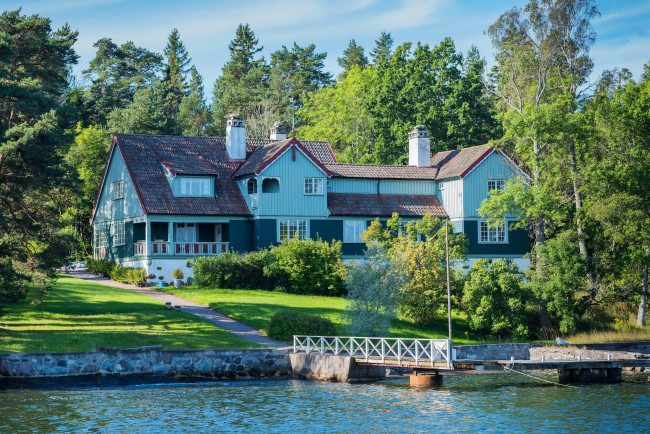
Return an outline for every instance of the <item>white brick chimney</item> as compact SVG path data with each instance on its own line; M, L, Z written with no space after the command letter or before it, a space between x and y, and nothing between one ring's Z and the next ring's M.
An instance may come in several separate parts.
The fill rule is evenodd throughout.
M430 167L430 134L424 125L417 125L409 134L409 165L421 167Z
M226 149L231 160L242 160L246 159L246 151L245 128L244 122L240 114L231 114L227 122L226 133Z
M276 140L278 141L287 139L285 127L281 121L276 121L273 125L270 131L270 139L272 140Z

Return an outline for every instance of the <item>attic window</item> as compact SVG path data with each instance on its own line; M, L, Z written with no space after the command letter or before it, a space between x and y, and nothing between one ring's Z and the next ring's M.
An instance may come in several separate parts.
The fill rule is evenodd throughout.
M114 200L121 199L124 197L124 183L122 179L118 181L112 183L112 188L113 198Z
M247 187L248 193L249 195L256 194L257 192L257 180L252 178L247 181Z
M497 190L503 190L505 185L505 180L503 179L490 179L492 180L488 180L488 191Z
M184 177L180 179L180 191L182 196L201 197L209 197L211 193L210 182L210 178L200 178Z
M267 178L263 180L262 185L262 193L278 193L279 191L279 180L274 178Z

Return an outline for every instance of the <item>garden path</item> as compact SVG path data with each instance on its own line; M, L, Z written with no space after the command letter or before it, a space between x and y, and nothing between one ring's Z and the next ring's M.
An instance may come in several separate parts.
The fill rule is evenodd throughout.
M134 285L120 283L91 273L84 269L74 269L63 273L72 277L105 285L129 290L149 296L164 303L168 302L175 306L180 306L181 310L200 317L225 330L251 342L277 348L286 348L287 344L274 340L263 334L258 330L224 315L200 304L170 294L159 292L150 288L141 288Z

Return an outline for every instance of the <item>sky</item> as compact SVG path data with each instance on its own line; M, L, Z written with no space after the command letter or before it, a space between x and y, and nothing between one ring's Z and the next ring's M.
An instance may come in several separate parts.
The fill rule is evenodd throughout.
M459 51L465 52L473 45L477 46L482 57L491 65L494 58L494 51L485 31L500 15L514 6L523 6L527 1L515 0L251 0L244 1L202 0L30 0L22 1L2 0L2 10L22 9L22 13L28 15L37 14L51 19L54 29L67 23L80 33L75 48L80 58L73 71L81 79L81 71L87 67L95 52L93 45L99 38L108 37L118 44L131 40L137 45L161 53L172 29L177 28L194 64L203 78L209 102L213 86L229 56L228 45L239 23L248 23L264 48L262 54L268 61L272 52L284 46L316 44L317 52L326 52L325 69L336 77L341 71L337 61L352 38L364 47L368 55L382 31L390 32L396 46L404 42L419 42L433 46L446 37L452 37ZM645 64L650 61L650 0L601 0L596 2L602 15L592 21L597 35L596 43L591 52L595 67L590 80L596 81L604 69L627 68L638 78Z

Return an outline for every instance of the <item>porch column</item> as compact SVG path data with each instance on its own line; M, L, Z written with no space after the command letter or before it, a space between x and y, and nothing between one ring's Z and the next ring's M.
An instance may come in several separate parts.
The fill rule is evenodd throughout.
M146 246L146 250L145 252L148 258L149 257L151 256L151 242L150 237L151 239L151 233L150 222L148 218L146 218L145 234Z
M173 222L171 221L169 222L168 223L168 238L169 248L169 252L172 253L174 252L173 239Z

